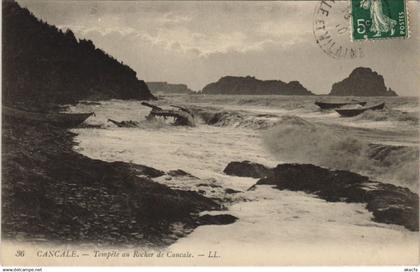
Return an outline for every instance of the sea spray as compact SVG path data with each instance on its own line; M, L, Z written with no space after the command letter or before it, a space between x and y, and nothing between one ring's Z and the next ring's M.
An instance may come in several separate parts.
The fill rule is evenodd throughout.
M301 118L294 116L284 116L275 126L268 130L263 132L263 141L267 149L281 161L301 163L310 163L326 167L353 171L370 176L377 179L408 187L416 191L418 187L418 176L419 154L417 147L398 147L382 145L374 145L366 141L357 138L349 133L336 131L333 127L309 122Z
M419 112L406 112L398 110L388 109L383 109L385 110L378 111L374 111L370 110L363 113L355 118L355 120L360 120L381 121L394 121L403 122L409 125L418 126L419 124Z

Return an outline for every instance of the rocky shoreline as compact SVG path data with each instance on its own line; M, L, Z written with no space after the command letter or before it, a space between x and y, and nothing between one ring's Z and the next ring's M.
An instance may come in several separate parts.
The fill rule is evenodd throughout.
M90 243L98 245L117 245L166 246L187 235L197 226L209 224L230 224L239 219L229 214L203 214L204 211L224 210L224 206L241 198L233 196L240 192L223 186L213 179L205 180L178 169L166 172L142 165L122 162L107 162L91 159L73 151L75 133L43 123L16 122L13 118L3 116L3 151L2 226L4 238L22 241L48 242L55 241L70 243L77 242ZM229 163L223 172L228 175L257 178L258 182L249 190L261 185L271 185L280 190L303 191L330 202L364 203L368 211L372 212L372 220L381 223L401 225L412 231L418 231L418 195L405 188L385 183L373 181L366 177L347 171L336 171L308 164L280 164L274 168L247 161Z
M192 191L175 190L150 179L166 174L162 171L141 165L118 162L111 163L88 158L72 150L74 133L47 124L18 122L3 117L3 145L2 158L3 162L2 191L2 234L4 239L15 239L21 241L49 242L56 241L93 243L99 245L122 244L134 244L146 246L167 246L192 231L196 227L203 224L220 224L227 219L208 216L200 217L199 213L206 210L218 210L222 208L219 202ZM237 219L227 218L230 223Z
M366 203L366 208L373 214L372 220L381 223L401 225L412 231L419 231L419 199L418 194L412 192L406 188L371 180L367 177L349 171L337 170L332 170L309 164L279 164L275 168L271 169L259 164L246 161L241 162L232 162L225 168L224 172L229 175L242 176L260 178L256 184L249 189L251 190L260 185L271 185L280 190L303 191L303 192L313 194L320 198L330 202Z

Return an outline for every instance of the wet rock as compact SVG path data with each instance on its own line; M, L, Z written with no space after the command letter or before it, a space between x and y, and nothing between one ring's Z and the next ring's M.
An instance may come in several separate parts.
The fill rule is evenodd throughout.
M373 212L376 221L386 223L402 225L413 231L419 231L419 200L418 195L405 188L396 186L389 184L383 184L379 183L376 189L368 192L369 200L367 203L367 209Z
M368 210L372 212L376 222L401 225L412 231L419 231L419 199L418 195L405 188L389 184L373 181L367 177L347 171L331 170L308 164L281 164L273 169L273 175L259 180L256 185L266 184L272 185L281 190L285 189L295 191L302 191L316 195L323 199L333 202L341 201L346 202L366 203Z
M245 161L239 162L233 161L235 162L230 162L224 170L224 172L228 175L244 177L262 178L268 176L272 175L272 169L268 168L263 165L257 163L253 163L249 161Z
M128 243L143 245L167 245L173 235L172 224L182 222L183 228L179 231L185 234L198 225L199 212L220 209L220 204L195 192L176 190L155 182L148 177L162 175L163 172L150 167L120 162L109 162L94 160L77 153L73 149L73 133L45 124L10 123L6 120L2 124L2 137L4 149L2 151L2 235L8 239L22 239L21 232L26 242L41 237L47 241L68 241L83 242L88 241L99 245ZM136 232L140 235L131 235Z
M133 174L146 176L152 178L154 178L162 176L166 173L165 172L148 166L131 163L119 162L112 162L111 164L115 166L116 167L122 167L125 169L129 168L132 172Z
M229 188L226 188L225 191L226 194L234 194L242 192L240 191Z
M238 218L234 216L227 214L215 215L211 215L207 214L202 216L199 218L199 224L202 225L220 225L231 224L235 222Z

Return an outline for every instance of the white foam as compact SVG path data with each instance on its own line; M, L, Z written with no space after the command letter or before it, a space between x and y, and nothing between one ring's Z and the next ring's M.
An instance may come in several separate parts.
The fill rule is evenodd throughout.
M246 128L218 127L203 125L193 128L165 126L134 128L119 128L109 125L104 129L74 129L78 135L75 139L78 143L75 149L86 156L107 161L122 161L142 164L166 171L176 169L181 169L198 177L205 183L215 183L223 188L231 188L242 192L232 197L234 204L225 212L240 218L236 223L222 226L200 226L193 233L174 244L171 248L178 249L193 246L207 249L216 248L225 252L233 248L261 250L269 248L286 250L299 244L303 247L329 245L339 246L349 244L354 245L356 253L359 245L375 249L385 250L392 245L400 245L409 248L417 247L418 233L408 231L402 227L376 223L371 220L372 216L362 204L330 203L300 192L281 191L265 186L257 186L256 191L247 191L256 181L255 179L234 177L224 175L223 170L229 162L247 160L264 164L271 167L280 162L276 156L263 146L260 131ZM113 100L95 106L79 105L69 110L74 111L91 111L93 106L96 114L89 122L103 125L109 117L119 121L127 120L142 121L150 109L141 106L139 102ZM175 188L197 190L197 182L187 178L174 178L170 179L165 176L155 180ZM301 150L307 143L297 143L292 147L296 150ZM213 194L223 194L222 190L214 190ZM277 135L277 140L281 139L281 135ZM311 143L315 148L317 143Z

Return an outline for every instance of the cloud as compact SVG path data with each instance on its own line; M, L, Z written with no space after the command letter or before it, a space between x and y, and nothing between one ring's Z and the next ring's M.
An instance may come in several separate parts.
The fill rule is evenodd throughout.
M418 25L420 16L411 16L412 36L408 40L380 41L373 43L359 43L364 47L365 59L339 60L333 59L324 54L316 43L313 36L313 13L318 1L227 2L221 1L49 1L17 0L27 7L38 17L62 28L71 28L78 38L92 39L96 45L133 68L142 79L186 83L195 89L200 89L206 84L224 75L254 75L259 78L266 79L274 78L286 81L299 80L312 91L323 93L328 92L332 83L346 77L356 66L369 66L383 74L387 84L401 94L416 95L418 91L416 76L419 66L414 57L419 54L419 32L414 26ZM419 1L409 1L410 14L415 14L419 6ZM397 74L395 67L399 69Z
M293 24L278 18L274 22L264 16L254 17L248 9L240 22L232 22L231 16L226 16L223 11L219 17L208 14L196 16L183 12L171 11L152 19L150 14L142 16L136 20L119 20L115 18L115 14L101 14L101 18L93 20L89 17L79 19L79 24L63 24L58 26L62 28L70 28L79 36L88 38L97 34L106 37L114 38L114 34L118 33L122 36L131 36L140 39L144 42L148 42L154 46L161 47L166 50L171 50L181 53L195 52L198 57L207 57L213 54L235 52L246 53L250 51L263 51L266 45L278 43L280 47L293 46L306 40L302 37L307 35L307 30L297 24ZM215 25L223 25L222 29ZM252 21L247 19L252 16ZM217 27L208 27L213 25Z
M83 37L89 36L90 33L98 33L103 36L108 36L106 35L117 33L121 35L121 36L125 36L130 35L136 33L136 29L129 27L107 27L95 26L87 27L79 25L58 25L57 27L64 30L69 29Z
M170 12L163 15L163 16L157 19L157 23L159 24L160 23L164 25L177 25L181 23L187 23L191 21L192 19L192 17L187 15L178 14L172 13L174 12Z
M208 57L215 54L228 54L232 52L237 52L245 54L252 51L263 51L267 45L278 44L279 48L292 46L305 41L304 37L307 33L306 27L302 25L300 17L304 14L310 14L310 10L300 3L294 5L285 2L263 3L255 2L251 3L211 2L121 2L117 4L113 2L89 2L73 4L45 2L34 3L30 1L21 1L40 13L42 17L47 17L60 27L72 29L79 38L89 38L101 36L115 39L116 33L122 37L132 37L134 42L137 39L165 50L183 54L193 54L199 57ZM48 10L48 14L41 14ZM131 13L125 13L128 9Z

